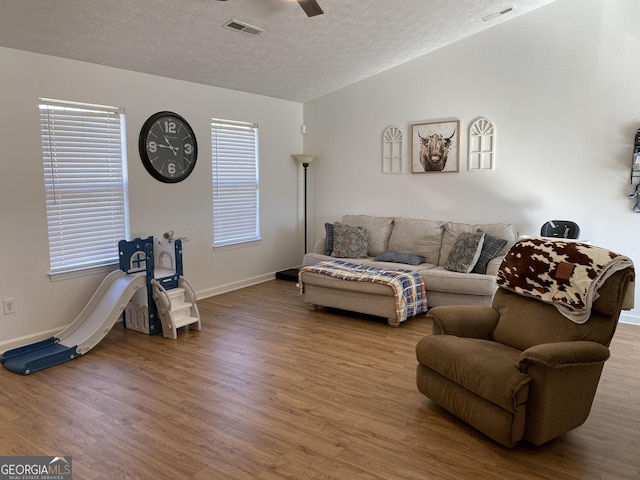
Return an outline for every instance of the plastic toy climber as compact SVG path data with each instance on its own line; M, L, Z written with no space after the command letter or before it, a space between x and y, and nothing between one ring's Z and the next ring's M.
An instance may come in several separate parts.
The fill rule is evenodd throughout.
M196 303L196 296L191 286L183 276L182 251L182 243L180 239L173 239L171 235L165 235L165 238L151 237L144 239L136 239L130 242L119 241L120 261L120 269L129 274L135 275L144 272L147 280L147 289L136 293L124 310L124 324L127 328L150 334L162 332L166 338L176 339L178 328L192 326L199 331L201 327L200 318Z
M149 334L163 333L166 338L177 339L178 328L185 327L201 330L201 322L194 291L183 276L182 259L182 243L180 239L173 239L171 234L164 238L152 237L119 242L119 269L109 274L103 281L85 307L74 321L57 335L45 340L6 351L0 359L0 363L8 370L26 375L71 360L88 352L106 336L116 322L122 317L126 328Z

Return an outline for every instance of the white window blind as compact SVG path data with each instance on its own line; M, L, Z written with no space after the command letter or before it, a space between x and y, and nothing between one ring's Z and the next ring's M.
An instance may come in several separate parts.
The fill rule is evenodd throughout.
M243 243L258 240L260 236L259 221L259 187L258 164L258 126L255 124L217 119L212 119L211 129L212 141L213 214L214 238L214 247Z
M118 241L129 237L124 112L120 108L44 99L40 99L40 115L50 255L50 274L62 273L118 263Z

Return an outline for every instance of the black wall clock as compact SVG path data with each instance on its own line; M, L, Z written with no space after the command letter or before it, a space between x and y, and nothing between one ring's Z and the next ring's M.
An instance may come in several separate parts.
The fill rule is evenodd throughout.
M173 112L163 111L152 115L144 124L140 132L139 143L139 151L143 164L148 172L157 180L167 183L177 183L187 178L194 169L197 158L197 141L193 130L187 121L179 115Z

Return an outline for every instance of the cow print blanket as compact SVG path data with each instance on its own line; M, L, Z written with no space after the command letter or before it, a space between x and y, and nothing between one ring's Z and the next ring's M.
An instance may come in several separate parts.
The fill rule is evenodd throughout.
M631 259L603 248L583 243L535 238L518 241L505 256L497 275L498 286L522 295L534 298L553 305L566 317L575 323L582 324L588 320L593 302L598 298L597 290L609 276L618 271L633 265Z

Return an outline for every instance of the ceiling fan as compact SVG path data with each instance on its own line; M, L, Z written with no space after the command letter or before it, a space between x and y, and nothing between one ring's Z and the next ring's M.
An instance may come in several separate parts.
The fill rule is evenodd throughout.
M324 14L324 12L316 0L297 0L299 4L306 13L308 17L312 17L317 15ZM226 0L218 0L221 1L228 1Z
M324 13L322 9L316 0L297 0L299 4L306 13L308 17L311 17L322 14Z

